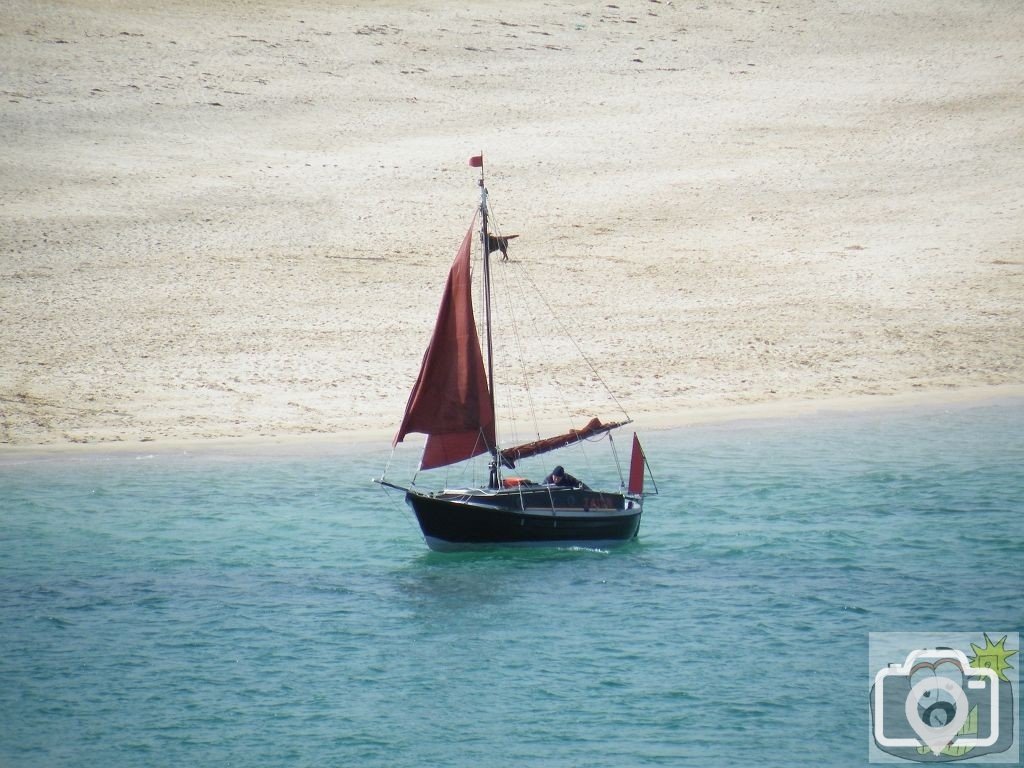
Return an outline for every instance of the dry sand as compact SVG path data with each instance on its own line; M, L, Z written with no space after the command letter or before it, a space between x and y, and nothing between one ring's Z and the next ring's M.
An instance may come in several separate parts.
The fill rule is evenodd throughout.
M0 442L8 447L391 431L396 426L431 327L445 273L477 199L469 155L485 150L492 197L505 231L522 235L513 253L541 274L557 274L573 297L576 336L635 418L665 424L723 407L949 391L1024 384L1024 9L1020 2L687 2L619 0L614 3L500 2L131 2L8 0L0 8Z

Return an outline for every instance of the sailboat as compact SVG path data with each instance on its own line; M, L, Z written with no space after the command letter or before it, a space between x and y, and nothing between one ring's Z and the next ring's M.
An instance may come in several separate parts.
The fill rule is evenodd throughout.
M606 548L636 539L643 509L645 477L650 469L639 440L633 433L628 479L620 475L617 489L595 490L567 475L535 482L509 474L524 459L606 436L632 422L627 415L615 422L593 417L584 425L559 434L503 447L499 439L495 400L494 324L492 316L492 253L500 253L506 261L508 240L490 233L491 212L483 170L483 155L470 158L470 165L480 169L480 203L449 272L434 330L392 447L396 448L411 432L427 435L418 470L439 469L489 455L486 480L429 490L412 483L401 485L380 477L378 484L403 492L430 550L447 551L495 546L540 546ZM472 253L475 240L479 245L482 283L484 336L482 344L473 305L474 281Z

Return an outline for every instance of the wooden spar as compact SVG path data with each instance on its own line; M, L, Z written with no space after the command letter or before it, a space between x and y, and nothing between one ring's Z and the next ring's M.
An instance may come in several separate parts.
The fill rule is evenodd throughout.
M508 468L513 468L515 464L519 460L562 448L605 433L629 423L629 421L603 423L597 418L592 418L582 429L571 429L566 433L546 438L503 450L500 453L501 462Z

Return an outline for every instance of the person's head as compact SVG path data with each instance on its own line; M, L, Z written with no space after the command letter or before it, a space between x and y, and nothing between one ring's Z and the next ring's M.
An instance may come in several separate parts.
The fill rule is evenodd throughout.
M564 473L564 469L560 464L553 469L552 473L552 477L556 478L560 478L564 476L565 472Z

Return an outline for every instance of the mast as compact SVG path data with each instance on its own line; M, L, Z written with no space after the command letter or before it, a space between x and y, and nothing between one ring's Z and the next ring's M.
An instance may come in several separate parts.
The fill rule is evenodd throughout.
M480 209L481 217L480 238L483 258L486 354L489 401L488 405L492 420L492 424L496 424L495 389L492 331L491 286L490 269L490 246L488 232L488 193L484 182L483 152L479 156L471 159L471 164L479 163L480 171L479 185L481 193ZM496 443L489 447L492 457L489 476L489 488L499 488L498 467L498 448Z

